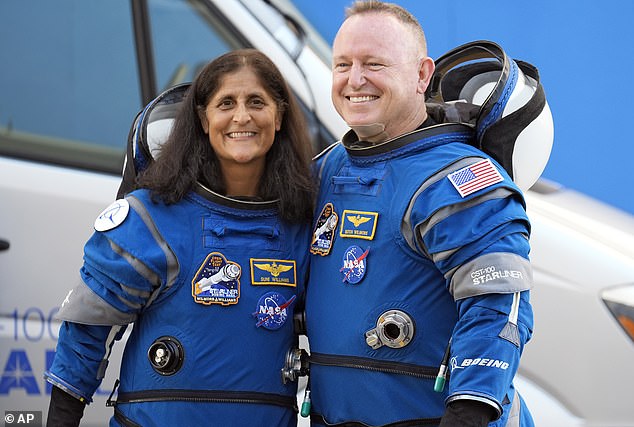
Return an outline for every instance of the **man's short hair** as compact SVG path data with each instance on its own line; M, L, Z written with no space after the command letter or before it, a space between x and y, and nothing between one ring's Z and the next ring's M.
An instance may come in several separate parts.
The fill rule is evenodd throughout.
M384 2L377 0L357 0L345 10L345 15L346 19L352 16L368 13L381 13L391 15L404 24L413 30L413 33L418 40L423 50L423 54L427 56L427 51L426 38L422 27L416 17L399 5L392 3Z

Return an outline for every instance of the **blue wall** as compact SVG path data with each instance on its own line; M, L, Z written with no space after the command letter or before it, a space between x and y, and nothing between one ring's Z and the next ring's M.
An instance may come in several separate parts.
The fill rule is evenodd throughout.
M634 154L634 135L627 130L634 119L631 107L634 96L634 1L626 0L535 0L531 2L492 0L452 0L438 1L394 0L418 18L427 35L430 56L435 58L460 44L480 39L488 39L500 44L510 56L530 62L539 68L555 123L555 142L550 161L542 176L634 213L632 161ZM296 5L331 44L344 15L344 9L352 0L331 0L324 2L309 0L293 0Z

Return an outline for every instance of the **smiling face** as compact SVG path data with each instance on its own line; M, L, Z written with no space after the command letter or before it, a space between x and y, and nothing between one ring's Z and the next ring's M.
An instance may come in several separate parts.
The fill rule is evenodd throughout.
M425 55L424 50L410 28L393 16L382 13L364 13L349 17L342 25L333 43L333 77L331 97L336 110L361 139L372 142L378 142L393 138L416 129L427 117L424 101L424 93L434 68L433 61Z
M281 114L275 101L266 91L253 71L247 67L242 68L223 77L218 89L212 97L201 115L201 120L205 133L209 135L209 141L220 162L221 167L225 172L236 167L246 167L253 168L253 173L259 177L264 169L265 163L265 156L273 144L276 131L280 130L281 122Z

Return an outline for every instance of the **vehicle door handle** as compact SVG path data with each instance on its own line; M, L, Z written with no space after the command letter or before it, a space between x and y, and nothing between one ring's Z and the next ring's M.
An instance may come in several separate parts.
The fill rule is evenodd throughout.
M0 239L0 251L7 250L10 246L9 242L6 240Z

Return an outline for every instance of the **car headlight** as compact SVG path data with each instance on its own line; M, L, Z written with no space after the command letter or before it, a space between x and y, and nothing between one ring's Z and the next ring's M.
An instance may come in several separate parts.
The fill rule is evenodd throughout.
M601 298L611 313L632 341L634 341L634 284L620 286L604 289L601 293Z

